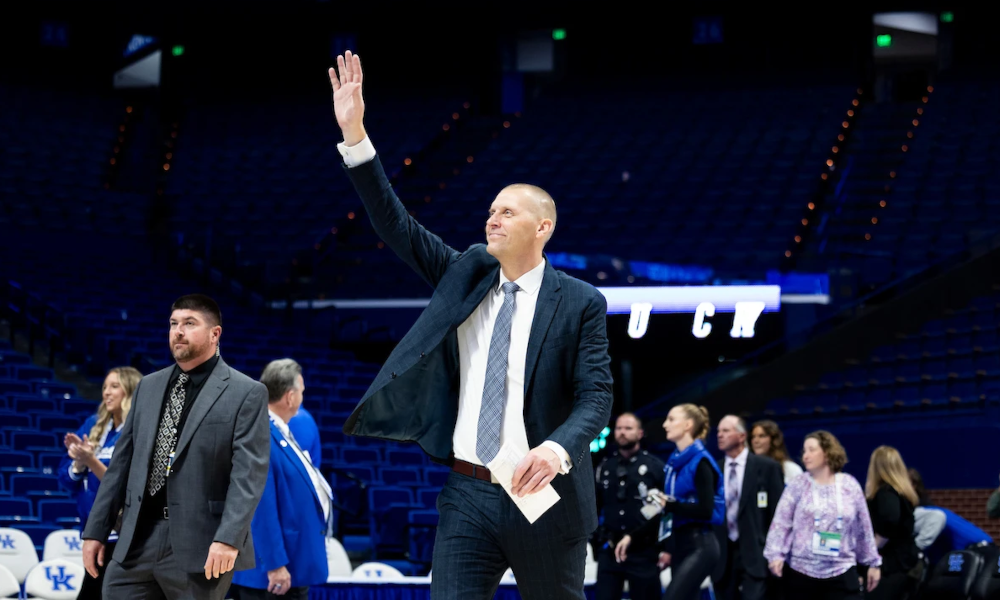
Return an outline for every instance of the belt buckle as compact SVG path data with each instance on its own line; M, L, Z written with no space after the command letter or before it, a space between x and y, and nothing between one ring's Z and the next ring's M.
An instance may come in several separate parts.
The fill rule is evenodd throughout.
M168 520L169 520L169 511L168 507L164 507L163 510L163 519Z

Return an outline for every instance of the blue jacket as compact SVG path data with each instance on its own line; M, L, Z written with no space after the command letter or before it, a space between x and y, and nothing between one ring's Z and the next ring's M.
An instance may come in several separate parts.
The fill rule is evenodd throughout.
M304 407L300 407L296 416L291 419L288 424L290 430L302 449L308 453L312 462L317 468L321 467L322 460L321 451L321 441L317 425L313 417Z
M95 500L101 482L90 470L80 474L70 473L73 460L67 455L59 465L57 475L60 482L76 501L81 524L81 531L85 526ZM113 427L109 432L102 446L97 453L97 457L105 466L109 466L114 448L121 431L120 426L116 431ZM75 434L81 439L90 432L97 420L96 414L88 418ZM117 541L118 535L117 531L112 531L108 538L109 543ZM101 440L91 440L95 444Z
M973 544L984 542L992 544L993 540L990 535L972 523L946 508L935 506L927 506L923 508L941 510L946 516L946 526L938 540L951 544L947 550L962 550Z
M325 583L328 576L325 541L327 525L309 474L292 447L285 439L273 421L270 425L271 442L270 461L267 480L264 491L251 523L251 531L256 552L256 563L253 569L235 572L232 583L250 588L264 589L268 587L268 571L285 566L290 571L292 587L310 586Z
M724 483L722 475L714 458L709 454L701 440L696 439L694 443L681 452L675 450L668 459L665 469L665 486L667 492L676 498L678 502L693 503L698 502L697 491L695 485L695 473L702 458L707 459L718 476L716 490L714 496L714 505L710 524L719 525L724 522L725 516ZM677 517L674 521L674 528L694 521L690 519Z

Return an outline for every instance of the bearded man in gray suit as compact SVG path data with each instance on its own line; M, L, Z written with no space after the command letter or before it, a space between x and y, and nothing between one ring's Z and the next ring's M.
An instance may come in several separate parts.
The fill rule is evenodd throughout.
M270 452L267 392L264 385L229 367L220 357L221 312L215 300L200 294L180 297L171 308L169 343L176 364L143 378L135 391L132 406L82 536L84 565L93 576L97 565L111 559L105 574L103 593L106 599L161 598L223 599L229 588L234 571L252 568L255 563L250 524L266 483ZM112 557L104 557L104 544L111 529L119 530L119 540Z

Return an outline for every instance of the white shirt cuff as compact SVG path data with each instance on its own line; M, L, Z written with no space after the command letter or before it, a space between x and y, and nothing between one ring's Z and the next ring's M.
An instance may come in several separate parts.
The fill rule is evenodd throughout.
M376 151L369 137L367 135L362 141L353 146L347 146L343 141L337 145L338 150L342 156L347 167L352 168L370 161L376 156Z
M551 440L546 440L540 446L546 447L554 451L560 459L560 474L568 474L573 465L569 455L561 445Z
M73 462L71 462L68 468L68 473L71 480L75 481L79 481L83 479L88 469L84 468L84 470L79 472L74 470Z

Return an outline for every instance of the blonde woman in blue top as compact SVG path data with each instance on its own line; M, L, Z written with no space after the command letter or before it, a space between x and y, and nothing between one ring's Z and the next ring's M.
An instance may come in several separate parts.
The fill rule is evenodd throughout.
M105 379L102 391L102 400L95 415L90 416L76 433L68 433L63 440L68 453L59 467L58 476L62 484L76 500L82 529L85 525L97 494L97 490L111 460L115 445L131 407L133 394L143 374L131 367L119 367L110 370ZM78 599L100 599L103 580L104 567L101 567L98 579L85 574ZM112 549L117 540L117 531L113 531L108 538L108 546Z
M682 404L672 408L663 424L667 439L675 444L676 448L667 461L665 469L665 493L655 494L655 502L659 504L659 513L619 542L615 550L617 562L624 562L633 535L657 529L659 541L666 541L671 569L671 581L663 595L663 600L697 600L702 583L712 572L720 558L721 550L713 527L724 522L725 514L724 483L716 461L707 451L703 442L709 431L709 416L706 408L692 404Z

